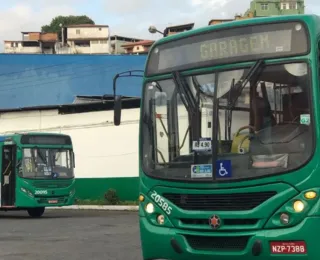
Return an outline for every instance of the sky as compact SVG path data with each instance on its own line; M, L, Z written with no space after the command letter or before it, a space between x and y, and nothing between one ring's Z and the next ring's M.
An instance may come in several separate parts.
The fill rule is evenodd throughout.
M196 27L207 26L210 19L233 18L236 13L244 13L248 8L251 0L142 0L47 0L12 0L10 1L0 1L0 51L3 52L3 40L17 40L21 39L21 31L40 31L41 26L49 23L56 15L86 15L95 21L96 24L104 24L109 25L111 34L155 40L162 36L158 34L153 35L148 32L149 25L155 25L159 30L163 30L166 26L194 22ZM320 14L320 0L306 0L306 13Z

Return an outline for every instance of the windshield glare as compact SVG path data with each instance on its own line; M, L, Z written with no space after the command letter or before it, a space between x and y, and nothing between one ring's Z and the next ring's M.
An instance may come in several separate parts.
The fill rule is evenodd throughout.
M48 179L56 178L71 178L74 176L73 169L72 155L72 151L68 149L64 149L30 148L24 148L23 151L22 168L21 177L28 178L50 178Z
M310 92L308 67L306 63L292 63L277 65L268 65L259 74L254 81L249 81L244 87L242 82L250 68L224 71L200 75L182 77L179 85L172 79L148 83L145 88L144 98L143 137L143 164L145 172L155 177L171 179L203 180L211 181L223 176L218 174L218 169L214 175L208 165L212 163L212 157L216 162L221 161L230 161L229 169L230 174L221 180L253 178L286 172L298 168L308 160L312 153L312 130L310 122L310 106L309 102ZM217 151L213 156L212 152L211 140Z

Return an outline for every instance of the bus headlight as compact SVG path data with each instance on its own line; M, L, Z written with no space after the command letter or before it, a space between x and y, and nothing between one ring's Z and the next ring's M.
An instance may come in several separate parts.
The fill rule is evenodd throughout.
M317 197L317 193L313 191L309 191L305 193L304 196L306 199L315 199Z
M302 212L303 211L305 207L304 204L301 200L298 200L294 202L293 207L295 212L298 213Z
M290 227L298 224L302 221L308 216L317 215L319 214L318 206L319 202L317 195L320 191L319 187L318 189L307 190L300 193L289 200L280 207L271 217L268 221L265 226L266 229L269 229L283 227Z
M150 214L152 214L153 213L155 209L153 204L152 203L148 203L145 207L145 211Z

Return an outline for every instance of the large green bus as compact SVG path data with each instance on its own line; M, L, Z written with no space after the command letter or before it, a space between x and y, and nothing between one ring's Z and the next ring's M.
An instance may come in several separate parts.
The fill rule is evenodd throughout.
M67 135L59 134L37 133L29 133L25 134L14 134L0 137L0 147L1 189L0 210L4 211L17 210L26 210L31 217L42 217L46 207L72 205L74 201L75 191L74 183L75 181L74 174L75 160L71 137Z
M143 85L140 122L140 198L139 216L143 260L157 259L247 259L302 259L317 260L320 256L318 237L320 233L320 152L319 148L320 126L319 77L320 18L312 14L258 18L230 22L193 30L158 40L150 49L143 77ZM115 109L114 120L116 125L120 124L121 107L124 102L119 95L115 94Z

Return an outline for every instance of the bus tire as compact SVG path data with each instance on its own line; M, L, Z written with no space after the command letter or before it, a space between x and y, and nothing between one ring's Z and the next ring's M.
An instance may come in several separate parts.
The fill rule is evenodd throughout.
M45 208L46 207L38 207L36 208L29 208L27 211L30 217L35 218L39 218L44 214Z

